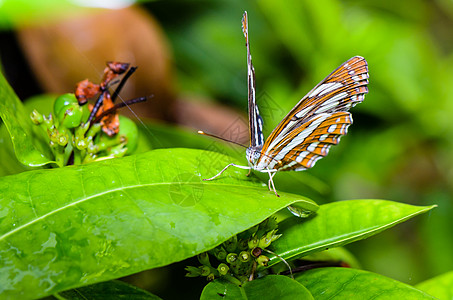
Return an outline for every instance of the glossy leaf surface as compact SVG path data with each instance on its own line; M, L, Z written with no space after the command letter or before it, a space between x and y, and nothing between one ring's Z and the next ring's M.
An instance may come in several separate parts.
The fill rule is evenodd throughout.
M381 275L365 271L346 268L321 268L311 270L301 273L294 278L307 288L316 300L331 299L421 299L435 299L435 298L411 286Z
M444 274L435 277L420 283L416 285L416 289L417 288L439 299L453 299L453 270Z
M117 280L109 281L87 286L66 291L58 293L50 297L46 298L46 300L68 300L93 299L91 300L100 299L119 299L142 300L159 300L161 298L148 292L147 291Z
M317 204L301 196L282 193L278 199L265 185L247 179L245 170L231 169L217 180L209 182L202 181L205 175L214 172L230 162L231 158L205 151L186 149L163 149L120 159L113 159L75 167L67 167L49 170L37 170L0 178L0 273L2 277L0 288L0 296L27 298L48 295L59 291L120 277L143 270L165 265L190 257L212 248L234 235L254 225L293 202L300 201L308 211L316 211Z
M321 205L315 216L307 219L289 219L285 220L279 224L279 232L284 235L272 244L273 250L282 257L288 260L324 250L329 248L341 246L371 236L417 215L428 211L436 206L414 206L406 204L382 200L348 200ZM272 257L268 265L272 265L280 261L277 257Z
M31 122L30 118L23 105L5 79L0 73L0 116L4 124L1 126L6 126L9 132L17 158L22 164L30 166L39 166L47 164L51 162L50 157L50 150L44 139L40 129Z
M311 255L303 256L302 259L305 260L317 262L331 262L344 263L353 268L361 268L359 263L352 253L345 248L341 247L330 248L330 249L319 252L315 252Z
M230 299L256 300L263 299L280 299L284 300L299 299L314 299L308 290L304 286L293 280L287 277L278 275L270 275L245 283L242 287L225 280L216 280L208 284L204 289L200 298L201 300Z

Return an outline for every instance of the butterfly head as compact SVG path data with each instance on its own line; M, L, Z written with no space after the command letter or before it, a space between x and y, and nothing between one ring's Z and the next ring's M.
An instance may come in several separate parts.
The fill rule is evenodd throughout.
M248 161L251 166L256 166L257 163L261 155L261 152L262 146L251 146L246 149L246 156Z

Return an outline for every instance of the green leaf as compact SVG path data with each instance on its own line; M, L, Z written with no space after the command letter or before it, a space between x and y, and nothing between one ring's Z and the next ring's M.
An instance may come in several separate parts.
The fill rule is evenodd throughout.
M439 299L453 299L453 271L451 271L435 277L420 283L415 286L417 288Z
M109 281L74 289L58 293L53 296L46 298L49 299L69 300L90 299L128 299L137 300L141 299L156 300L162 299L161 298L152 294L147 291L121 281L113 280Z
M12 89L4 78L0 73L0 116L9 131L17 158L22 164L30 166L41 166L52 162L49 157L51 157L50 150L39 128L32 123L29 116L21 102L17 97Z
M436 206L414 206L406 204L389 201L379 200L348 200L321 205L318 211L314 217L302 221L299 219L286 219L279 224L279 232L283 234L281 238L272 243L273 251L280 255L284 259L288 260L324 250L334 247L338 247L371 236L417 215L428 211ZM270 258L269 266L281 261L278 257L274 256Z
M278 275L270 275L246 283L241 287L228 281L220 279L209 283L204 289L200 298L201 300L222 299L242 299L246 300L263 299L277 299L282 300L286 299L290 300L295 299L314 299L308 290L302 285L290 278Z
M72 1L66 0L57 1L51 0L29 1L17 0L4 0L2 4L2 8L0 11L0 28L7 28L24 25L29 25L34 23L41 24L51 21L56 21L72 15L76 12L80 14L83 10L87 13L88 9L75 5Z
M35 109L42 114L49 115L51 112L53 115L53 107L55 99L60 95L56 94L41 94L26 99L24 102L25 110L26 108L27 113L30 113Z
M231 162L231 158L205 151L190 149L160 149L139 155L103 161L85 165L46 170L36 170L0 178L0 297L24 298L45 296L59 291L125 276L143 270L162 266L188 258L214 247L236 234L260 222L277 211L295 202L304 205L306 210L316 211L318 207L314 202L301 196L283 193L278 197L268 190L265 184L256 182L245 176L247 171L233 168L225 173L217 180L206 182L201 180Z
M302 258L303 260L316 261L339 262L346 263L349 267L356 268L361 268L360 264L351 252L342 247L331 248L320 252L315 252Z
M327 299L422 299L435 299L435 298L413 287L403 283L381 275L361 270L346 268L320 268L307 271L297 275L295 279L303 285L310 291L314 298L318 300Z
M0 169L0 177L8 175L11 175L19 173L29 169L18 161L14 153L14 149L8 132L5 125L4 127L3 123L0 127L0 156L1 160Z

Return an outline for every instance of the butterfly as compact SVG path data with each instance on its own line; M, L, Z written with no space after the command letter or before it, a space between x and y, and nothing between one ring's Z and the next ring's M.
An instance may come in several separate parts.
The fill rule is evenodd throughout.
M247 12L244 13L242 20L242 29L246 41L247 55L249 127L250 139L250 145L245 152L249 166L242 166L231 163L214 176L205 180L209 181L215 179L232 166L244 169L253 170L269 174L268 187L279 197L272 179L278 171L301 171L313 167L318 160L327 155L331 146L339 143L341 137L347 133L347 129L353 122L349 109L364 100L364 96L368 93L369 76L367 62L363 57L355 56L342 64L304 96L273 130L268 138L264 140L263 129L263 122L256 103L255 74L249 45ZM199 134L214 136L203 132L199 130Z

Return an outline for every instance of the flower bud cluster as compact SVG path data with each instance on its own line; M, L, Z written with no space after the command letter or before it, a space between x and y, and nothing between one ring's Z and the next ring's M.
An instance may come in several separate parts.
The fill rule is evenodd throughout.
M202 253L197 256L201 266L197 267L189 266L186 269L188 277L206 276L209 281L219 277L226 276L233 277L242 282L247 281L258 266L266 267L270 258L263 254L263 250L270 246L272 242L279 238L281 235L277 233L277 223L275 218L271 217L259 224L233 237L211 250ZM215 259L216 263L211 264L210 257Z
M131 150L130 145L136 146L138 132L135 123L125 117L120 116L120 123L121 125L119 134L110 137L102 132L100 123L87 123L90 113L90 109L85 104L80 106L74 94L67 93L57 97L54 103L54 108L52 113L47 116L40 114L36 109L31 113L30 117L33 123L41 127L47 136L50 148L57 166L62 167L68 164L71 158L70 164L82 164L97 160L116 157L121 157Z

